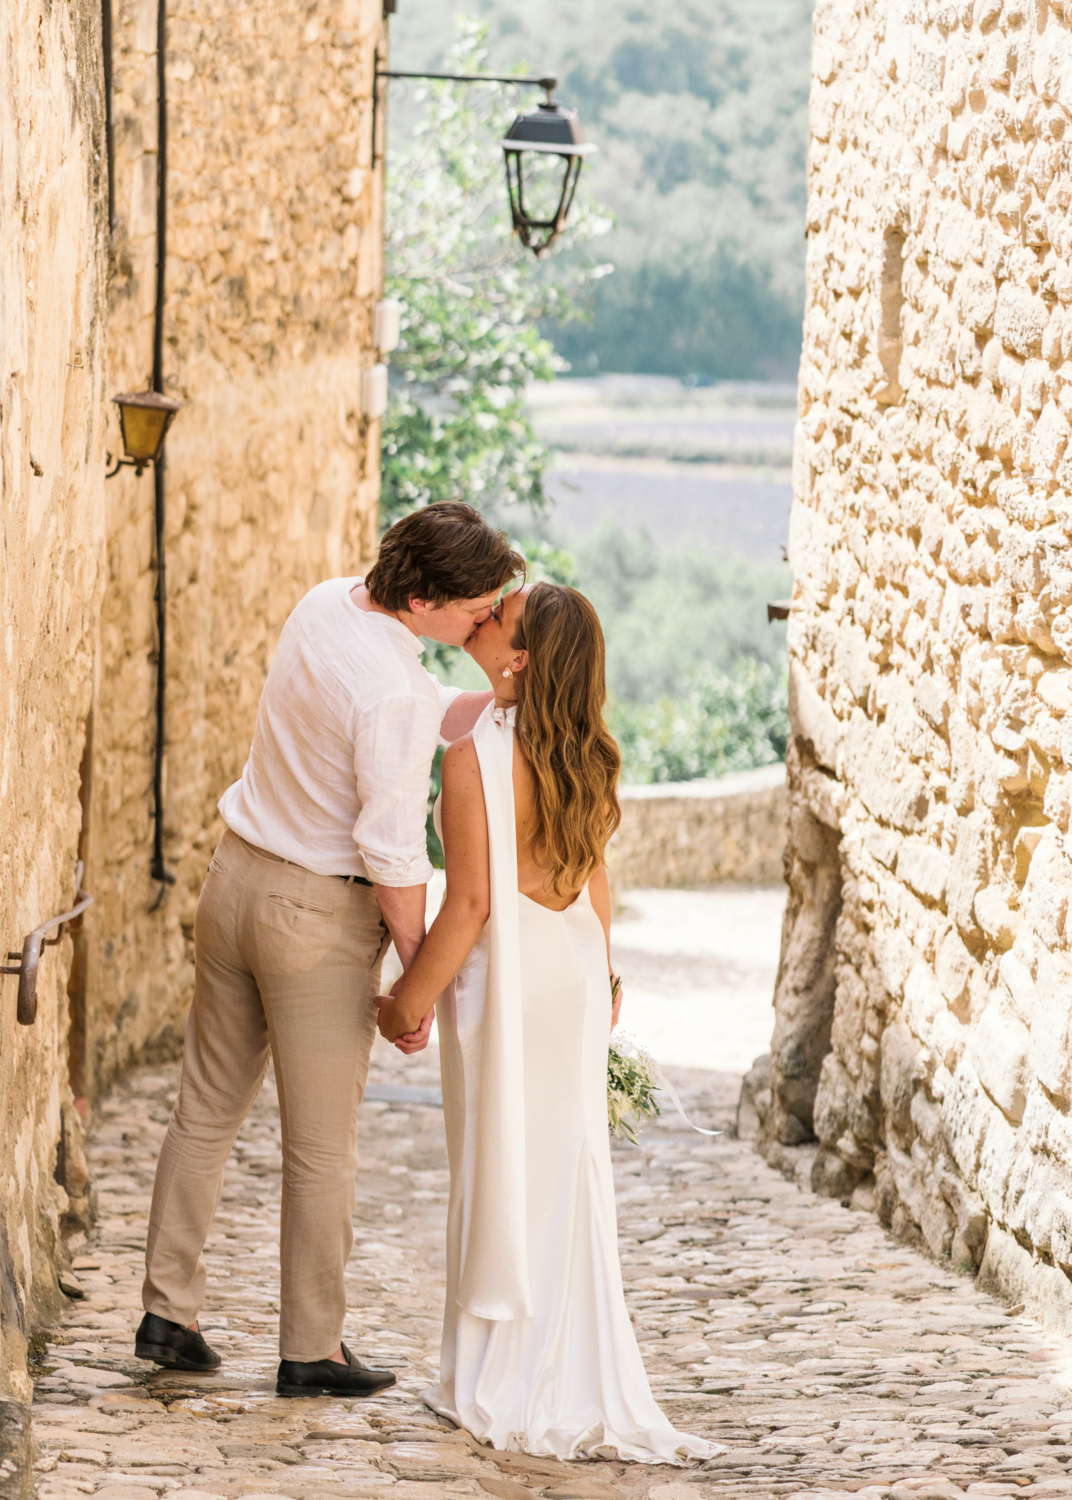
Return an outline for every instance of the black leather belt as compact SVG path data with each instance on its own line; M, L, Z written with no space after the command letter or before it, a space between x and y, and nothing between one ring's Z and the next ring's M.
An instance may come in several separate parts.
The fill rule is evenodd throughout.
M302 869L306 868L272 852L250 843L236 834L236 837L257 855L285 865L294 864L295 868ZM353 883L372 888L374 883L364 877L353 875L346 876L340 875L335 877L349 884Z

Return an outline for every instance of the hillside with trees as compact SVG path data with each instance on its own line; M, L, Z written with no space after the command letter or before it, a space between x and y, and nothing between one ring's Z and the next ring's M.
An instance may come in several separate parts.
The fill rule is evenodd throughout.
M587 162L581 187L612 213L615 224L597 246L599 259L615 269L589 284L587 322L542 325L576 373L645 372L703 379L792 377L799 349L804 253L803 238L811 7L808 0L699 0L681 7L621 6L599 0L473 0L467 8L488 27L489 67L557 71L562 102L578 108L588 135L600 148ZM439 65L455 34L455 12L422 0L403 0L392 24L392 65L401 68ZM407 128L407 86L392 85L393 128ZM536 102L535 94L518 90L518 104Z

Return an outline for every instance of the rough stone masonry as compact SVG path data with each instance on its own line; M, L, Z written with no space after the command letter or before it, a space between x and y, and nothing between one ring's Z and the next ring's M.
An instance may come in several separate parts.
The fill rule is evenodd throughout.
M769 1091L759 1087L768 1157L788 1165L796 1142L820 1140L812 1181L824 1193L876 1207L882 1221L1066 1327L1072 1326L1072 959L1068 911L1072 887L1072 212L1072 8L1062 0L860 0L816 8L808 179L808 285L790 544L796 582L791 620L790 881Z
M220 830L216 800L241 769L278 630L298 598L322 578L358 570L376 549L379 429L360 404L361 370L374 363L373 310L382 288L383 166L372 162L372 74L387 44L382 0L265 0L250 9L216 0L18 0L0 14L0 616L0 954L21 950L26 933L72 905L76 860L85 860L84 888L97 898L77 928L41 959L36 1022L16 1024L16 976L0 981L0 1398L28 1399L27 1348L35 1329L61 1304L62 1234L88 1221L90 1201L79 1118L112 1077L138 1054L174 1049L192 988L192 920L197 891ZM158 653L154 474L105 476L106 454L122 452L113 395L148 388L153 367L157 258L165 260L162 386L185 404L168 438L166 493L167 646L163 842L169 885L150 879ZM160 64L167 103L166 243L159 243Z

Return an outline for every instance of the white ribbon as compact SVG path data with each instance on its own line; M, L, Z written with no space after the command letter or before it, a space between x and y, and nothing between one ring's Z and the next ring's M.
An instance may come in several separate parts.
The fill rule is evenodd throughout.
M720 1136L723 1132L696 1126L686 1115L676 1090L666 1077L647 1049L639 1044L628 1032L620 1031L613 1039L612 1047L622 1057L641 1057L649 1068L659 1087L667 1093L681 1118L687 1126L698 1133L713 1136Z
M687 1126L698 1133L713 1137L721 1135L722 1131L703 1128L694 1124L685 1113L676 1089L665 1076L657 1064L653 1064L654 1072L660 1087L668 1093L679 1115Z

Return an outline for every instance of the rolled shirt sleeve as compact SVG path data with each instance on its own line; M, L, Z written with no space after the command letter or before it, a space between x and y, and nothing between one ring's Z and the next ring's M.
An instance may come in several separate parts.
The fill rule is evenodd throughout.
M442 685L433 677L439 695L440 725L441 725L451 705L464 691L460 688ZM440 729L437 745L444 747L448 746L450 742L444 738Z
M440 716L440 723L445 716L451 705L462 693L463 689L456 687L442 685L433 677L439 698Z
M441 711L431 698L405 695L382 700L363 714L354 748L354 767L361 808L351 833L370 880L382 886L399 887L426 884L433 874L426 847L426 816L429 774L439 737Z

